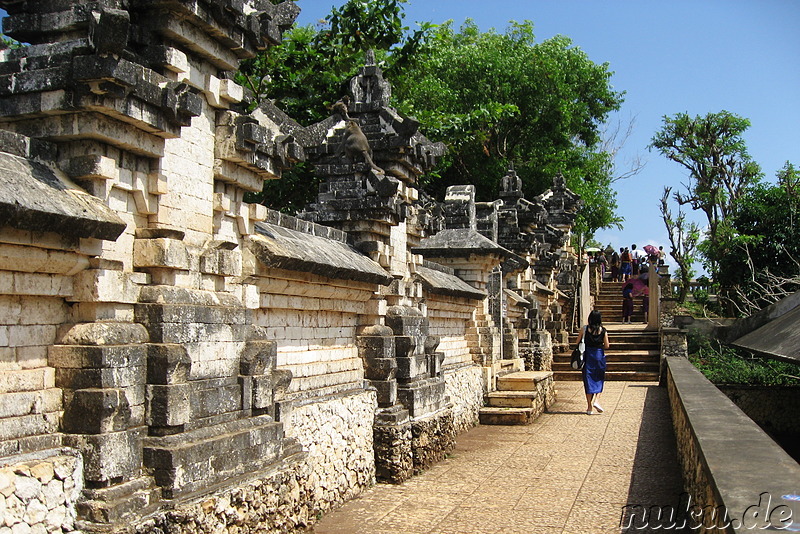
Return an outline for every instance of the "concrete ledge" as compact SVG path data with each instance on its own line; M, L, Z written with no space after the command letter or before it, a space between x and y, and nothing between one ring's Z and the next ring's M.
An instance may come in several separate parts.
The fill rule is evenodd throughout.
M800 502L783 498L798 493L797 482L800 478L800 466L729 399L709 381L686 358L666 358L667 374L666 379L685 487L692 499L689 515L699 523L716 526L714 532L737 533L779 529L800 524Z

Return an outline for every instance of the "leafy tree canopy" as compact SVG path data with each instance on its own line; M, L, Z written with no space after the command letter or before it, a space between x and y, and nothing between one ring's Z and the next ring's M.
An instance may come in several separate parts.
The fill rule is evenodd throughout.
M759 165L753 161L747 151L743 134L750 125L750 121L727 111L692 117L685 113L679 113L672 117L665 117L662 129L655 134L650 145L669 159L678 163L689 172L689 182L684 186L685 191L675 193L674 198L682 205L688 205L704 214L708 222L708 236L700 248L715 279L719 276L718 259L726 253L733 235L731 221L738 201L754 186L760 182L762 174Z
M532 22L512 23L506 33L482 32L469 20L456 32L450 22L440 26L425 24L413 33L403 26L402 0L349 1L339 8L334 8L322 28L296 27L284 34L284 43L243 64L237 80L252 90L258 99L269 98L301 124L311 124L331 114L327 107L344 95L345 85L364 63L365 52L372 47L392 87L395 108L420 120L422 131L432 140L445 142L451 150L438 171L422 180L421 187L439 199L448 185L470 183L477 186L479 200L495 199L501 178L512 165L522 178L526 195L531 198L551 186L554 175L562 173L571 189L582 196L586 205L579 218L579 231L590 235L597 229L620 223L612 183L612 156L602 149L600 128L610 112L620 107L623 95L611 88L608 64L596 65L565 36L535 43ZM267 185L259 201L286 212L300 209L316 195L316 181L307 165L302 165Z
M610 86L611 73L607 64L597 65L567 38L560 36L536 44L532 22L512 23L505 33L481 32L469 19L457 32L450 22L434 28L418 51L392 81L398 110L419 119L428 138L448 143L451 150L442 167L425 185L432 194L440 197L447 186L464 183L476 184L479 198L486 201L497 197L500 180L511 164L522 178L525 196L532 197L548 188L557 172L564 175L570 188L582 196L586 204L580 223L589 232L621 222L614 213L616 207L615 194L611 187L611 156L600 149L600 128L610 112L619 108L623 97Z
M718 260L720 265L719 282L725 287L738 288L748 299L763 305L775 299L763 293L779 291L776 296L800 289L800 222L798 216L800 174L791 163L787 162L779 172L777 185L761 183L751 189L737 201L734 214L731 220L732 236L725 248L721 247ZM783 285L782 290L775 285Z

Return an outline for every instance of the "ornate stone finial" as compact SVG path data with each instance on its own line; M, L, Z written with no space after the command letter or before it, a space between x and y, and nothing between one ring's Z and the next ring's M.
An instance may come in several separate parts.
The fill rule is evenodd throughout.
M349 110L356 113L361 112L376 111L380 108L389 106L391 98L391 86L383 77L381 70L377 65L374 50L369 50L366 55L365 62L365 66L361 68L358 75L351 79L350 84L350 92L353 96L353 107ZM366 106L360 106L360 104L369 104Z
M565 178L564 178L563 174L559 172L554 178L553 181L553 189L556 190L562 190L566 188Z
M446 228L451 229L465 228L473 230L477 228L475 197L475 185L459 185L457 186L449 186L446 191L443 207Z
M501 185L501 189L503 193L513 193L520 192L522 188L522 182L513 168L513 163L512 166L509 170L507 174L502 178Z

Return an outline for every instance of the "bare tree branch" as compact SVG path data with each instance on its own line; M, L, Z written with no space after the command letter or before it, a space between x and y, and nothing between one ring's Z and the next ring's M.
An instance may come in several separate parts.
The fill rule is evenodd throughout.
M624 123L621 118L614 122L608 122L604 125L604 129L602 135L603 140L601 146L602 151L608 153L611 157L613 167L611 183L630 178L640 173L646 165L647 161L640 153L636 153L633 157L629 158L625 161L623 166L626 170L618 171L617 156L633 133L636 122L636 116L634 116Z

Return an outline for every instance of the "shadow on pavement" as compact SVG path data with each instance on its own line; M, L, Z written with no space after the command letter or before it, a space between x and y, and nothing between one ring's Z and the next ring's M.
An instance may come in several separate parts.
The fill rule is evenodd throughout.
M637 386L647 388L626 506L621 514L620 531L626 533L672 532L676 533L692 531L684 525L686 501L677 454L676 440L672 424L667 389L654 384Z

